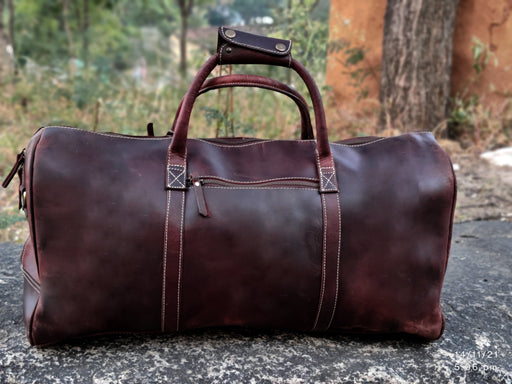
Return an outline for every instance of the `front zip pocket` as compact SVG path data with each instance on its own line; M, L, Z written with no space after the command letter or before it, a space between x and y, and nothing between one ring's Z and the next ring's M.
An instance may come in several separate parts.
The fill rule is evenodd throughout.
M199 214L204 217L210 217L210 213L206 199L204 189L208 187L215 188L242 189L319 189L319 179L294 177L286 178L278 178L254 181L238 181L226 179L214 176L199 176L193 173L192 173L186 184L194 189Z

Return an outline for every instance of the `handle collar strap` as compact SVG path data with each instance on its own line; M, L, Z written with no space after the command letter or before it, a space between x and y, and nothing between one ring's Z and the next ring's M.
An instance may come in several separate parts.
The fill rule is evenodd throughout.
M225 27L219 27L218 46L218 51L220 51L221 47L227 44L244 48L254 51L265 53L277 56L284 57L290 54L292 46L291 40L287 40L267 37L253 34Z

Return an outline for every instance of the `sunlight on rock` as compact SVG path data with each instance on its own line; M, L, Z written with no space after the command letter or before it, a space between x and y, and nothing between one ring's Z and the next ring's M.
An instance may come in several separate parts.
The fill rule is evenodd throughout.
M507 166L512 167L512 147L502 148L497 150L485 152L480 157L490 162L491 164L499 166Z

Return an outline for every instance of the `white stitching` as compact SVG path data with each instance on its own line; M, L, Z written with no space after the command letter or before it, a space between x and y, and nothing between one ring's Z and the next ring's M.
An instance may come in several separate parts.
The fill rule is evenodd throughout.
M272 50L258 46L251 45L244 43L238 41L230 40L232 44L245 47L250 49L252 50L261 51L274 54L280 57L284 57L290 54L291 46L290 44L287 44L288 46L286 51L282 51ZM285 41L288 43L290 42L285 40L280 40L280 42Z
M326 268L326 259L327 227L327 215L325 201L325 195L321 193L323 216L323 222L324 226L323 231L323 239L322 262L322 272L321 293L317 313L313 327L313 331L317 327L322 307L323 307L323 300L325 292L325 282L326 278L325 274Z
M335 145L352 148L362 147L373 144L383 141L391 139L399 138L399 137L412 135L417 134L425 135L426 134L432 134L432 132L424 131L421 131L417 132L411 132L398 135L389 137L385 137L381 138L365 143L353 145L340 143L330 143L331 145Z
M135 140L170 140L171 138L170 136L162 137L138 137L126 136L118 134L111 134L104 132L94 132L81 129L73 127L59 126L46 126L42 129L52 128L56 128L69 130L73 130L88 134L98 135L107 137L111 138L115 138Z
M177 306L176 327L176 331L179 331L180 309L180 305L181 283L182 261L183 253L183 236L184 216L185 208L184 210L185 202L185 193L183 190L182 195L182 205L181 216L180 233L179 256L178 272L177 295Z
M222 52L224 48L227 44L228 43L226 43L222 45L219 51L219 65L222 65Z
M224 39L231 42L236 45L239 45L244 46L250 48L254 50L260 50L271 53L281 56L284 56L290 52L291 48L291 41L289 40L277 39L273 38L269 38L267 39L272 39L273 41L284 42L288 43L288 47L286 51L277 51L271 50L257 46L250 45L236 41L226 36L224 32L224 27L221 27L221 34Z
M339 228L338 245L337 257L336 282L336 288L335 299L332 314L330 320L328 324L327 329L329 329L332 323L336 310L339 292L339 274L341 247L341 237L342 233L341 220L341 210L340 193L337 193L337 200L338 204L337 206Z
M332 179L334 175L334 172L328 174L328 178L323 172L321 175L322 186L322 190L333 189L335 189L335 187L334 183Z
M315 154L317 166L319 174L319 180L321 180L322 176L320 160L319 153L317 148L315 148Z
M178 182L178 187L185 188L185 184L181 179L181 178L185 179L185 167L180 165L178 165L168 164L168 186L169 188L176 187L172 185ZM177 174L173 173L172 171L178 171L181 173ZM172 179L171 181L171 177L172 175Z
M167 204L165 224L164 246L163 265L163 270L162 293L162 306L161 325L161 329L163 333L165 330L165 318L166 296L166 278L167 260L168 238L168 229L169 215L171 196L171 190L167 190Z
M161 329L163 333L165 330L165 321L166 295L166 282L167 264L168 242L168 229L169 217L171 198L171 190L167 190L167 202L165 223L164 230L165 230L164 239L163 269L162 294L162 308ZM170 166L170 150L167 153L167 165ZM169 177L168 172L167 173L167 177Z
M113 138L136 140L171 140L171 136L161 137L133 137L116 134L111 134L103 132L93 132L73 127L59 126L46 126L41 129L52 128L74 130L88 134L98 135ZM377 143L379 142L404 136L419 134L423 135L428 134L432 134L432 132L426 131L420 131L418 132L411 132L389 137L381 138L375 140L367 143L352 145L332 142L330 145L334 145L351 148L361 147ZM316 140L262 140L264 141L243 145L234 146L239 147L265 143L266 142L287 142L294 141L300 143L314 141ZM195 139L191 138L187 140L194 140L206 142L206 143L218 146L223 146L225 145L215 144L203 139ZM233 145L226 145L226 147L233 147Z
M317 164L320 180L321 192L333 191L337 191L337 186L335 182L336 180L332 181L332 176L335 176L336 172L334 165L330 166L326 166L322 167L320 161L318 150L315 150L317 160ZM330 176L326 177L323 172L324 168L326 170L330 170ZM331 157L332 164L335 160ZM330 186L325 185L330 183Z
M205 139L187 139L192 140L199 141L219 147L230 149L250 146L268 143L288 143L307 144L316 143L316 140L312 139L304 140L274 140L260 139L257 141L245 144L219 144L209 141Z
M214 143L204 139L195 139L198 141L202 142L219 147L223 147L231 149L232 148L237 148L250 146L270 142L274 142L271 140L266 140L255 142L244 144L236 145L238 144L229 145L231 144L220 144Z

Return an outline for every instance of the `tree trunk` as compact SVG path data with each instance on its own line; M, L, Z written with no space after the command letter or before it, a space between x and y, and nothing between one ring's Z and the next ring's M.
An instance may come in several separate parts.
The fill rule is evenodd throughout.
M0 0L0 82L3 82L4 78L7 74L9 70L10 62L10 58L7 51L7 47L8 43L4 25L3 20L4 4L4 0Z
M67 39L68 46L69 62L69 73L71 78L74 78L75 74L75 58L76 58L72 35L69 23L69 0L62 0L62 20Z
M445 123L450 90L450 79L452 56L452 37L458 0L388 0L385 17L383 47L382 68L379 98L382 106L379 121L380 129L389 128L397 128L403 131L423 130L430 131Z
M188 24L188 20L192 10L193 6L193 0L177 0L180 9L181 21L180 44L180 61L179 70L182 76L185 77L187 72L187 42Z
M179 69L182 76L185 76L187 72L187 43L188 19L188 15L181 13L181 20L180 43L180 60Z
M83 58L84 66L87 67L88 65L88 56L89 38L88 34L89 24L89 0L83 0L83 13L82 18L83 16L82 25L82 46Z
M68 52L71 59L75 58L74 48L73 43L72 35L69 23L69 0L62 0L62 14L63 24L67 39L68 47Z
M286 38L291 38L292 32L292 26L293 20L291 16L292 4L292 0L287 0L287 34ZM289 70L286 72L287 78L286 77L287 84L292 84L292 72L293 71Z
M8 7L9 13L8 25L9 33L9 42L13 50L14 53L15 51L14 30L15 10L14 4L13 0L7 0Z

